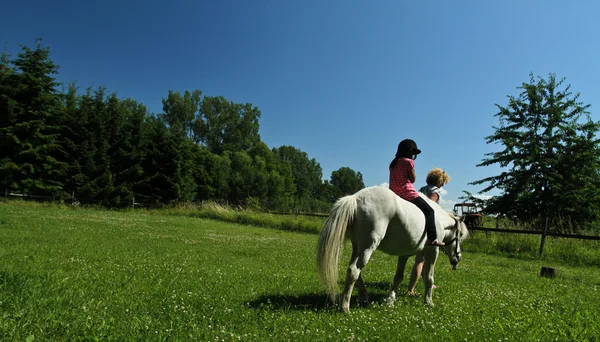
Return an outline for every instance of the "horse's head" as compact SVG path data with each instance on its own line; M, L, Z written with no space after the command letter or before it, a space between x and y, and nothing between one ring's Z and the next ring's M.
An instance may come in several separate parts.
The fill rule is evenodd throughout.
M456 270L458 264L462 258L460 245L460 241L468 235L468 231L465 222L464 224L465 216L458 217L452 216L455 222L454 226L450 229L445 230L445 236L444 238L445 246L441 247L443 252L448 256L453 269Z

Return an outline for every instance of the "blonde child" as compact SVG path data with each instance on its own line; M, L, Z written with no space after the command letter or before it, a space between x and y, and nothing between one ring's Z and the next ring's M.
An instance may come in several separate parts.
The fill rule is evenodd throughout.
M430 170L427 176L426 181L427 185L420 188L419 192L425 194L428 198L437 203L439 203L441 195L441 187L450 182L450 178L441 168L435 168ZM419 295L415 291L415 287L418 280L420 278L424 262L423 255L419 253L415 258L415 262L412 270L408 288L409 295ZM432 288L438 288L434 284Z

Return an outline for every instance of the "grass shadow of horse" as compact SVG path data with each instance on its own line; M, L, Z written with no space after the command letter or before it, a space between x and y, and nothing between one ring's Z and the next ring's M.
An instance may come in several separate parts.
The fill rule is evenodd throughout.
M338 310L338 306L333 304L324 292L311 293L296 295L288 295L283 293L275 294L268 294L262 295L256 299L249 302L249 307L255 309L278 311L331 311ZM372 289L369 293L369 301L375 303L384 303L388 293L391 287L391 283L381 282L366 283L367 288ZM355 299L352 304L357 307L357 299Z

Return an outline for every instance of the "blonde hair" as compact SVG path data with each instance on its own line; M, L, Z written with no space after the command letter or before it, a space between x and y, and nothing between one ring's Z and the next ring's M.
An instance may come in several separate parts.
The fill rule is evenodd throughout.
M429 185L434 186L441 187L449 183L450 179L450 177L440 168L433 168L435 169L431 169L427 175L426 179L426 183Z

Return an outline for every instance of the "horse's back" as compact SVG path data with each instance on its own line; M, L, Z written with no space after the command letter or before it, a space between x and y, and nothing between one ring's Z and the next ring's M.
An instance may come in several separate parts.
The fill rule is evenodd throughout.
M373 243L377 244L379 250L392 255L412 255L422 248L424 243L424 217L419 209L413 204L402 199L386 187L378 186L363 189L355 194L358 203L356 221L354 225L354 235L360 245L369 245Z

